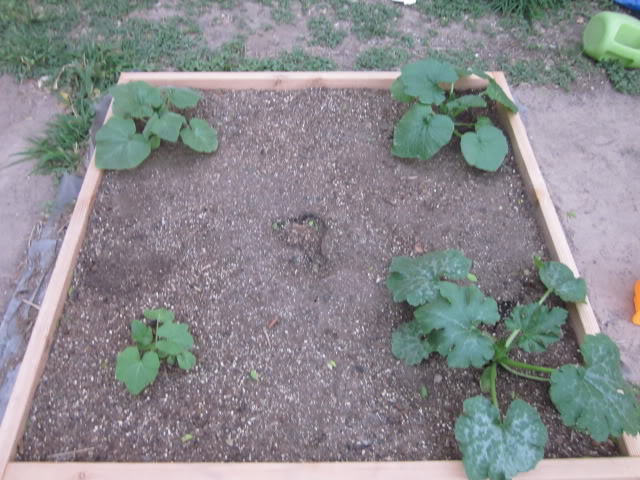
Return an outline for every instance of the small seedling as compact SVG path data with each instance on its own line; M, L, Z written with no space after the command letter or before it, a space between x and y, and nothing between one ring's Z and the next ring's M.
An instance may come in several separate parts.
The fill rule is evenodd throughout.
M333 360L331 360L327 363L327 367L331 370L336 368L337 366L336 362Z
M468 273L466 279L467 277L467 280L473 283L477 283L478 279L477 280L477 276L472 273Z
M151 325L136 319L131 322L131 336L136 345L128 347L118 354L116 365L116 379L124 383L131 394L136 395L140 393L155 381L160 367L161 360L165 360L168 365L173 366L176 362L181 369L190 370L196 363L196 357L189 351L195 344L187 325L174 322L175 317L172 311L164 309L144 310L144 317Z
M508 151L508 146L505 135L487 117L479 116L474 123L455 121L458 116L471 109L488 107L485 98L496 101L512 112L517 112L517 107L496 81L485 73L480 71L459 69L448 63L431 59L427 59L405 65L401 70L401 75L394 82L391 87L392 96L399 101L413 104L397 124L394 131L392 153L399 157L426 160L432 157L443 147L448 144L454 135L460 137L460 143L463 156L468 164L484 171L495 171L502 165ZM456 97L453 87L458 78L474 74L488 81L488 87L478 94L469 94ZM446 91L442 84L450 84L450 88Z
M532 380L549 383L551 400L558 410L564 424L588 434L599 443L626 433L633 435L640 433L640 405L636 399L633 387L623 379L620 367L620 353L615 343L604 334L586 335L580 350L584 359L584 366L566 365L554 368L514 360L510 354L516 347L528 353L544 353L548 346L560 340L568 312L561 307L548 308L544 303L552 293L566 302L578 303L586 301L586 283L563 264L534 257L534 262L546 291L537 302L516 306L505 321L505 327L509 334L507 338L496 338L480 328L482 324L492 326L500 320L497 303L493 298L487 297L475 286L462 286L447 280L465 280L473 263L457 250L431 252L420 257L394 257L391 263L387 284L397 302L406 301L415 308L414 320L399 327L392 335L391 348L394 355L409 365L417 365L435 352L446 358L448 366L454 368L484 368L479 380L482 392L490 395L491 401L481 394L465 400L462 414L455 424L455 435L460 447L466 472L470 479L509 478L534 468L542 458L547 440L547 429L535 408L512 394L512 401L503 419L500 412L497 393L498 369Z
M105 125L96 133L96 167L103 169L130 169L139 166L150 154L152 150L158 148L162 140L175 142L180 138L184 144L197 152L213 153L218 147L217 132L204 120L192 117L189 121L182 115L169 110L170 104L179 109L194 108L201 98L200 92L193 89L169 87L157 88L141 81L113 86L109 91L113 97L113 115ZM136 121L145 124L139 133Z
M253 380L255 381L259 381L260 376L258 372L255 370L251 370L249 373L249 377Z
M423 398L427 398L428 396L428 391L427 387L423 385L420 389L420 396Z
M576 218L577 215L575 211L568 211L566 214L568 218Z
M181 441L182 443L186 443L192 440L194 437L192 434L188 433L181 437Z

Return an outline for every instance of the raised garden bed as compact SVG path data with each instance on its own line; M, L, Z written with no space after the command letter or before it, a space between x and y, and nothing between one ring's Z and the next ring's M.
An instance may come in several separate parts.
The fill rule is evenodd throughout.
M519 117L498 109L514 155L495 179L474 173L452 158L435 167L400 162L383 149L401 108L377 92L340 91L335 94L314 90L308 95L279 92L261 95L275 105L324 109L334 124L322 124L322 116L277 120L271 129L257 94L248 92L207 95L203 108L221 128L221 150L213 156L175 159L186 154L178 147L165 148L139 171L110 175L101 190L102 172L90 166L0 432L2 478L81 478L154 475L202 477L213 475L275 477L351 476L358 475L466 478L460 461L345 463L172 464L11 462L29 414L31 403L68 290L95 198L100 197L77 275L84 286L66 308L79 323L84 316L101 316L99 323L63 324L62 343L72 350L93 348L73 341L70 330L96 329L106 321L105 343L117 341L92 360L121 348L128 321L146 307L175 306L180 319L195 328L203 371L210 375L189 374L171 379L167 410L159 413L153 388L149 395L148 417L167 416L180 405L171 402L193 387L190 382L222 383L221 398L185 405L185 420L197 409L213 408L227 418L236 414L266 430L284 425L281 441L292 443L289 449L262 448L248 453L237 428L227 425L224 435L203 429L195 439L202 447L180 449L179 436L196 430L198 425L186 425L183 430L167 432L179 449L165 458L166 447L145 451L140 442L116 442L107 434L101 453L74 457L79 460L223 461L368 460L412 460L431 456L418 446L421 425L414 425L394 450L392 439L382 443L359 429L366 408L350 404L371 396L374 411L387 419L390 428L405 415L428 422L429 412L420 417L419 371L402 378L407 369L378 351L388 345L391 326L383 324L385 315L397 317L402 308L389 309L382 279L390 257L424 249L461 248L479 263L481 285L496 296L504 292L503 275L519 276L529 256L544 247L531 224L531 210L523 201L524 190L530 195L551 256L576 269ZM121 83L141 79L153 84L212 89L388 88L396 74L122 74ZM526 478L633 478L640 468L638 458L545 459ZM489 214L468 232L483 228L495 235L490 245L464 240L465 218L472 218L478 198L484 199ZM322 422L322 416L339 416L349 432L320 432L315 439L296 435L296 421L304 431L308 422ZM599 331L589 304L578 305L571 318L578 337ZM301 384L321 405L309 419L289 409L300 405L295 393ZM247 415L253 403L281 401L277 425L270 427L270 419ZM140 282L102 275L106 264L128 263ZM436 402L449 379L430 364L427 382ZM291 137L291 123L305 133L328 129L328 141L317 143ZM49 459L33 442L27 441L21 454L30 459ZM443 229L424 239L429 230L412 231L416 224L435 219ZM532 295L525 285L508 281L509 299ZM132 399L120 388L112 403L133 408L143 399ZM333 198L315 198L315 186L333 180ZM353 123L370 123L366 132L339 129L342 116ZM290 279L289 290L300 297L293 302L271 283ZM637 439L623 437L621 448L632 455L640 454ZM339 143L351 145L346 162L332 162ZM246 350L241 354L224 350L235 333ZM176 256L185 272L171 276L172 266L160 257ZM74 365L56 356L52 368L66 372ZM485 81L468 77L458 88L478 88ZM323 450L317 448L326 437L345 443ZM256 277L245 274L244 265L263 264ZM264 377L257 384L246 376L254 366ZM163 256L146 259L145 241ZM92 425L86 439L100 438L101 425ZM212 300L221 304L217 317L207 317ZM399 391L400 400L386 398L385 385ZM278 172L296 184L289 189L276 180ZM444 442L438 458L452 458L451 447ZM217 454L207 449L208 439L224 446ZM571 456L572 449L562 451L561 440L552 455ZM182 245L174 240L180 232L192 237ZM191 162L175 175L173 162ZM384 221L402 215L411 226L402 231L402 220ZM206 318L215 325L217 334L206 333ZM467 384L456 380L459 390L473 389L473 381ZM246 133L241 126L251 119L257 123ZM297 447L306 441L316 447L301 452ZM246 117L234 121L234 104ZM295 377L297 388L287 391L286 382ZM223 248L220 256L210 256L213 245ZM222 283L238 285L240 290L224 290ZM82 415L65 415L67 420L81 422ZM136 197L138 187L148 193L143 200ZM438 429L431 429L431 442L437 443ZM325 165L319 165L318 152L327 155ZM587 449L581 455L611 454ZM210 268L228 276L209 277ZM497 260L505 250L512 262ZM570 362L574 352L558 353ZM445 197L454 207L440 208ZM104 376L106 383L114 370L109 367ZM381 379L381 385L371 385L374 375ZM494 74L506 91L503 75ZM42 421L42 407L32 427ZM358 180L369 187L349 186ZM353 398L339 396L353 389ZM163 293L154 304L153 292ZM353 319L347 332L345 318ZM420 177L435 177L432 184ZM81 396L95 399L90 391ZM110 411L101 412L107 422Z

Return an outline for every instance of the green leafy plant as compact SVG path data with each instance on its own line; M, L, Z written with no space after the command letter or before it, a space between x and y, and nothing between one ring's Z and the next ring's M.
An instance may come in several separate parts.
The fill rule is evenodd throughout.
M636 69L626 68L625 64L621 61L611 60L604 60L598 64L606 71L607 75L613 86L619 92L631 95L640 95L640 70Z
M559 307L549 308L544 304L552 293L566 302L583 302L586 298L586 283L562 263L533 258L546 291L536 303L517 305L505 320L504 325L509 334L507 338L496 338L483 329L483 325L494 326L501 319L496 301L486 296L475 286L462 286L447 280L476 279L470 272L472 262L456 249L428 253L419 257L394 257L391 263L387 286L397 302L406 301L415 308L413 320L398 327L392 334L391 353L409 365L417 365L436 352L446 358L448 366L455 368L483 368L479 381L482 392L490 394L490 400L482 395L465 400L462 414L455 424L455 435L461 450L466 473L472 480L510 478L521 472L533 469L542 458L547 440L547 430L535 408L522 400L515 398L502 418L497 397L497 371L505 371L525 378L550 384L550 396L565 425L587 433L597 442L605 441L609 436L618 437L624 432L634 435L640 432L640 408L633 386L624 380L620 368L620 353L614 342L605 335L587 335L580 349L584 360L584 366L566 365L555 368L521 362L513 359L510 353L517 348L529 353L541 353L562 337L562 328L568 316L567 310Z
M566 0L490 0L489 4L490 8L500 13L520 16L530 19L538 17L544 12L548 10L560 8L566 4Z
M394 131L392 153L399 157L426 160L432 157L456 135L460 138L461 149L464 157L468 164L477 168L488 171L496 171L502 164L508 151L506 138L500 129L494 126L488 117L481 116L473 123L456 121L457 117L473 108L483 108L487 106L486 98L496 101L512 112L517 112L517 107L495 80L483 72L461 70L448 63L431 59L427 59L405 65L391 87L392 96L399 101L413 104L397 124ZM452 85L462 76L468 76L471 72L489 81L487 88L479 93L456 96ZM451 85L448 91L443 87L447 84Z
M188 370L194 367L196 363L196 357L190 351L195 343L187 325L174 322L175 316L172 311L164 309L144 310L144 317L149 323L136 319L131 322L131 336L136 345L127 347L118 354L116 364L116 379L124 383L129 392L134 395L141 393L144 389L155 381L160 367L161 360L165 360L168 365L172 366L176 364L183 370Z
M103 169L128 169L137 167L148 157L152 150L160 146L161 140L175 142L180 138L185 145L198 152L212 153L218 148L217 132L204 120L193 118L188 121L184 116L169 109L170 104L181 110L196 107L201 95L197 90L171 87L157 88L141 81L113 86L109 91L113 97L113 115L96 135L96 167ZM140 132L135 120L145 124Z

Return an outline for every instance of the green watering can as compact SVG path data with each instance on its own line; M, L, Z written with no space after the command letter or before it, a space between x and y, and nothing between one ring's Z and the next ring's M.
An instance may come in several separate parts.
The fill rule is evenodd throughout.
M621 61L627 68L640 68L640 20L626 14L613 12L600 12L591 18L583 33L583 45L585 53L599 61L612 59Z

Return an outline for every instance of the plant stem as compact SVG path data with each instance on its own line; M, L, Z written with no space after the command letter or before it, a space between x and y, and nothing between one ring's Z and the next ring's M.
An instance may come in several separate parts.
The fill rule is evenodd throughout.
M554 372L555 369L526 363L513 360L509 358L505 358L499 362L504 366L505 365L512 367L524 369L546 373L550 374Z
M456 122L455 125L457 126L474 127L475 125L476 124L470 123L460 122Z
M495 407L499 410L499 406L497 398L496 384L497 372L497 363L492 363L490 372L491 390L490 388L491 396L491 400Z
M528 374L522 372L518 372L518 371L501 362L500 365L506 370L513 374L526 378L539 381L549 382L550 380L546 378Z
M542 305L544 302L552 292L552 289L549 288L545 293L540 299L537 303L539 304L537 305Z
M456 130L454 128L453 134L459 137L462 137L462 134Z
M515 329L517 330L514 330L507 340L505 346L506 349L508 350L515 339L521 331L520 329Z

